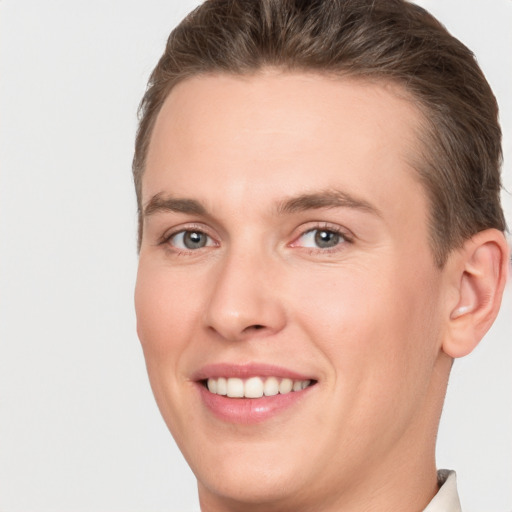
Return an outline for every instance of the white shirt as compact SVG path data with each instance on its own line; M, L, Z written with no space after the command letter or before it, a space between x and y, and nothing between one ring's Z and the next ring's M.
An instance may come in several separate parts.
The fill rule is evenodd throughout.
M437 474L438 476L438 481L440 488L438 492L427 507L425 508L423 512L462 512L457 490L456 481L456 475L454 471L446 470L439 470Z

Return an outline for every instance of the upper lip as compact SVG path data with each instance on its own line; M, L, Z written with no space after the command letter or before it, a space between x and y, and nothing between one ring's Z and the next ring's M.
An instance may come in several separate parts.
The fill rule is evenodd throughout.
M288 378L294 380L315 380L314 377L286 368L277 365L262 363L252 362L250 363L242 364L222 363L208 364L204 366L192 375L192 380L198 381L210 378L228 377L237 377L243 379L253 377L272 377Z

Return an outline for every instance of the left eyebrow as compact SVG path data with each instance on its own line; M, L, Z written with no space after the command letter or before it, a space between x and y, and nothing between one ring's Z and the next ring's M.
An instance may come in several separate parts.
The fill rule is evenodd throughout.
M186 198L165 197L160 193L153 196L144 207L142 216L146 218L160 212L169 212L169 211L188 214L199 215L207 215L206 210L202 204L195 200Z
M287 199L279 203L277 210L279 214L293 213L315 209L332 208L337 208L341 207L355 209L367 212L382 217L381 212L372 204L362 199L356 197L346 192L337 190L328 190L314 193L302 194L298 196Z

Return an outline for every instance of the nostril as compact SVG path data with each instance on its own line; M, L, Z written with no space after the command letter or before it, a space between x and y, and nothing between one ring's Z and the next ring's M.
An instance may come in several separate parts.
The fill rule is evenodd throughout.
M261 324L252 324L254 325L249 325L243 329L242 334L246 335L250 335L250 333L255 333L253 332L258 331L266 329L266 326Z

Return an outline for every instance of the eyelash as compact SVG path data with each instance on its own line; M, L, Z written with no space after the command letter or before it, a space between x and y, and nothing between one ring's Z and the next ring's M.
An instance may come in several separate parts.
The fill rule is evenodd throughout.
M345 230L340 228L339 226L333 225L326 223L321 223L314 225L304 231L297 237L294 240L289 246L294 247L301 248L311 254L329 254L338 252L342 250L342 246L346 244L350 244L354 243L354 237ZM326 248L316 247L302 247L296 244L300 239L313 232L321 232L323 231L338 236L340 240L335 246Z
M340 246L347 244L352 244L354 240L353 236L346 231L337 226L325 223L319 223L301 232L288 246L304 250L311 254L328 254L337 252L342 250ZM193 253L202 249L218 245L214 238L210 236L203 226L198 226L190 225L163 235L158 245L167 245L173 253L177 255ZM335 246L326 248L316 247L302 247L296 243L302 238L311 233L323 231L327 232L339 237L341 239ZM197 233L206 236L209 240L215 242L211 245L207 245L196 249L184 249L175 247L170 243L172 239L178 235L188 233Z
M187 233L196 233L201 234L205 236L211 241L215 241L213 237L209 235L203 226L188 225L179 229L174 230L170 232L166 232L158 243L158 245L164 245L175 254L179 255L183 254L186 255L197 251L200 249L183 249L171 246L171 240L178 235ZM210 245L205 247L211 247Z

